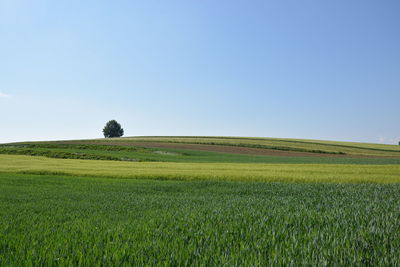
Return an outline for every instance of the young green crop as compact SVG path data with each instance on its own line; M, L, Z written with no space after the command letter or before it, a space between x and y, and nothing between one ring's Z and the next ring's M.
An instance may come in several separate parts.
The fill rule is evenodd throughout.
M230 154L204 151L150 148L140 148L131 145L138 142L222 143L228 146L271 147L296 151L322 151L326 153L354 153L397 156L398 152L392 146L283 139L199 137L146 137L71 142L42 142L0 146L0 266L155 266L240 266L279 266L318 265L400 266L400 258L397 251L400 246L400 158L384 158L278 157ZM150 161L148 162L121 162L125 161Z
M119 179L12 174L0 174L0 266L199 266L372 266L400 266L399 250L400 244L400 185L356 184L300 184L200 181L166 181Z

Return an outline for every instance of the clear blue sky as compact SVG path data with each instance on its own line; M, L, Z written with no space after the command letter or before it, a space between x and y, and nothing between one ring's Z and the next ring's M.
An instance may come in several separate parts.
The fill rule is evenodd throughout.
M214 135L286 137L392 143L400 141L400 1L396 0L266 1L225 0L183 1L92 1L70 0L61 1L0 0L0 111L1 117L0 142L101 137L104 124L111 119L117 119L125 129L126 135Z

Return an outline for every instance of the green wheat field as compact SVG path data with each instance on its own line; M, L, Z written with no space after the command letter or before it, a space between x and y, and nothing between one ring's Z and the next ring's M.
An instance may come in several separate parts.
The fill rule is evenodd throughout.
M0 266L305 266L400 266L400 146L312 140L262 138L214 137L127 137L117 138L44 142L20 142L0 145Z

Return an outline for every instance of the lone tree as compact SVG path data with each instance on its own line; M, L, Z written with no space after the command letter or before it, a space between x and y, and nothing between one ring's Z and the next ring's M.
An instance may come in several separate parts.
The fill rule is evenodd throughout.
M107 138L115 137L119 137L123 136L124 132L124 131L119 123L115 120L109 120L103 129L103 133L106 139Z

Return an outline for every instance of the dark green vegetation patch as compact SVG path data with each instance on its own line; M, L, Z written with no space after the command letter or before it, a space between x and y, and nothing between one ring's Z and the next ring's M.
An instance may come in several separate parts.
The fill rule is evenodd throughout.
M257 183L197 181L193 182L133 180L0 174L0 266L45 265L113 265L197 265L294 265L346 265L395 266L400 264L398 249L400 245L400 185L361 185Z

